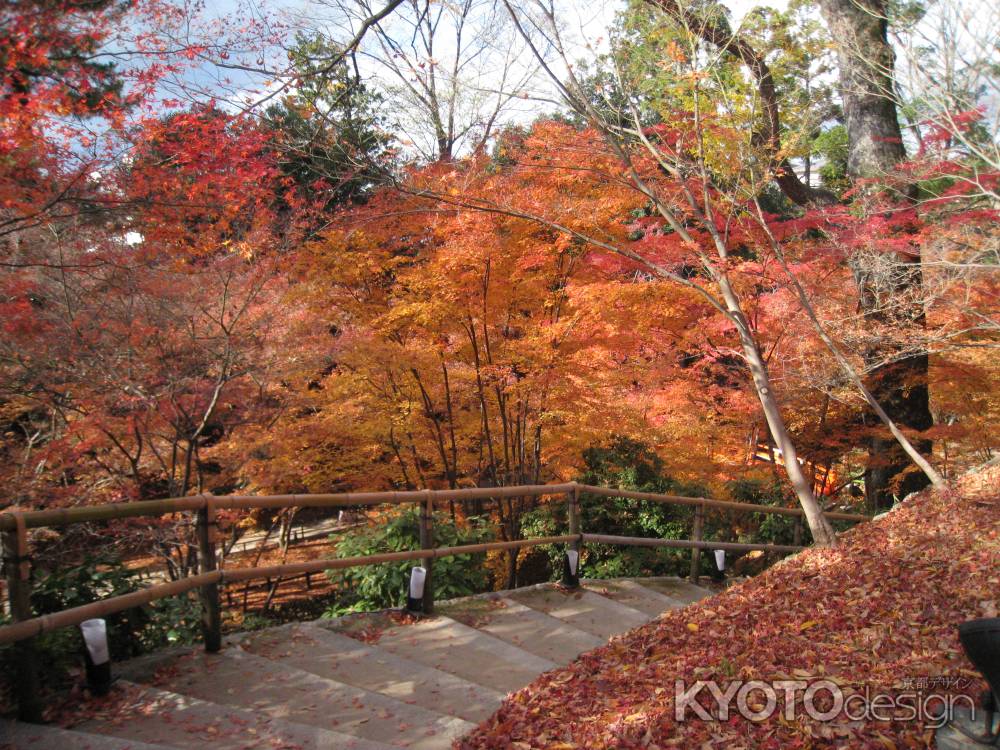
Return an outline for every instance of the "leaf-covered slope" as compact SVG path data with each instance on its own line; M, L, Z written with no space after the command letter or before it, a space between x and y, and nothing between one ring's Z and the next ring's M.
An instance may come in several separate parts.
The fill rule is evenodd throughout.
M996 614L1000 584L1000 467L970 479L949 496L926 495L912 499L884 517L846 533L838 549L810 549L709 600L669 613L556 671L550 672L507 699L502 708L461 743L462 748L754 747L759 748L866 747L926 747L933 731L919 722L852 722L843 716L828 722L811 721L800 709L792 722L780 718L784 695L778 691L778 709L770 719L755 724L733 714L727 722L701 722L689 709L684 722L674 720L675 679L684 679L689 687L697 680L731 681L829 678L845 689L899 694L926 677L961 677L951 690L977 695L984 686L962 653L954 625L964 620Z

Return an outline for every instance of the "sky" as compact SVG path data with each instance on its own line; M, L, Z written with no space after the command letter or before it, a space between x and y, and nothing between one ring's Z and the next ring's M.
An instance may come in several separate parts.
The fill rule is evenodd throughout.
M238 23L248 19L272 16L304 30L321 30L333 39L348 40L354 32L332 9L335 0L204 0L204 11L207 16ZM624 0L554 0L567 37L571 41L570 60L591 56L594 49L601 49L616 12L624 7ZM956 22L973 34L981 33L985 49L995 65L996 61L994 41L999 41L1000 11L991 0L940 0L932 5L923 25L923 36L916 41L921 44L933 44L943 22L934 15L940 7L952 9L957 17ZM280 81L268 81L232 72L224 73L233 79L221 87L218 71L204 66L189 73L185 85L195 81L205 89L226 89L231 100L256 101L265 93L280 85ZM533 82L530 97L513 102L506 122L525 123L543 113L552 112L556 107L553 101L557 96L551 82L541 76ZM920 74L919 66L913 68L898 40L897 76L901 84L914 95L937 82ZM736 27L753 7L764 6L784 10L788 0L729 0L725 5L730 10L732 25ZM399 83L363 54L359 59L360 69L367 82L381 88ZM1000 131L1000 89L984 97L994 121L994 129ZM412 124L406 124L407 107L397 104L396 109L404 131L411 130L413 139L418 137ZM515 5L519 10L531 7L529 0L516 0ZM373 49L371 35L362 44L364 50ZM528 51L521 55L521 63L534 59ZM369 0L372 7L381 8L384 0ZM277 65L284 63L280 50L275 50ZM491 84L478 83L479 89L488 90ZM956 57L968 59L967 49ZM969 46L971 38L967 32L964 43ZM556 75L563 74L556 63ZM448 57L446 48L441 57Z
M322 24L333 38L349 39L354 32L338 20L329 3L312 0L204 0L204 13L208 18L229 19L260 17L271 14L293 25L308 29L318 28ZM607 30L611 25L617 12L624 8L625 0L599 0L593 3L582 0L556 0L558 15L565 24L567 37L575 43L581 58L587 53L588 46L599 49L607 38ZM746 13L754 7L762 6L785 9L788 0L768 0L764 3L753 0L729 0L725 5L730 11L734 26L738 25ZM208 71L201 71L194 74L203 76L207 84L215 74ZM377 79L379 72L372 66L368 66L367 74ZM371 0L371 6L382 7L381 0ZM518 7L529 7L527 2L514 4ZM253 88L259 87L259 81L254 81Z
M237 23L243 19L276 18L294 28L310 31L318 30L337 41L346 41L354 35L359 19L350 24L333 7L338 0L204 0L203 13L208 18ZM568 58L573 61L593 56L594 50L603 51L615 16L625 5L624 0L553 0L569 51ZM219 70L208 64L186 72L183 80L176 82L173 89L179 99L204 97L207 91L217 93L220 101L235 109L267 98L269 93L282 85L282 79L266 80L263 76ZM509 29L512 39L498 41L482 69L486 72L464 76L463 87L469 102L476 97L487 99L499 89L499 75L491 75L491 70L507 69L517 77L525 75L534 64L534 55L523 48L513 64L504 61L510 45L520 41L513 29ZM550 77L539 72L528 85L519 87L523 94L507 103L496 124L528 124L539 116L561 109L560 97ZM398 100L393 101L393 125L405 150L412 149L418 157L427 157L436 147L430 129L418 117L419 108ZM364 52L379 52L370 33L361 44L362 53L358 58L359 69L369 85L382 90L392 87L400 90L406 86ZM763 4L782 8L787 0L770 0L766 4L748 0L732 0L728 5L735 27L750 8ZM437 42L435 57L450 59L446 41ZM480 104L481 116L468 115L467 121L488 121L490 112ZM566 69L555 58L551 64L556 75L565 79ZM275 50L274 65L278 67L286 63L280 50ZM514 4L520 12L531 7L531 3L523 0ZM397 14L382 23L389 28L400 22ZM382 8L385 0L369 0L369 7ZM502 7L497 5L502 18L508 18ZM480 0L489 8L491 0ZM192 83L199 93L192 95ZM465 147L474 140L471 133Z

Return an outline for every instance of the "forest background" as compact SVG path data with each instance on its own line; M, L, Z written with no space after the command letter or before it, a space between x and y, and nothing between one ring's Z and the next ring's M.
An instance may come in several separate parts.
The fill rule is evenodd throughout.
M739 18L717 3L652 0L591 9L569 4L336 0L272 9L136 0L25 0L0 10L0 470L6 507L45 508L212 493L278 493L505 486L570 480L773 504L801 504L816 543L836 543L820 508L879 509L994 457L1000 412L997 203L999 70L996 11L986 2L858 3L836 0L748 10ZM172 579L190 573L196 562L190 530L180 518L156 524L111 523L33 539L44 560L35 575L100 575L96 588L135 585L121 560L152 556ZM560 505L517 498L442 511L459 538L516 538L561 527ZM594 506L583 522L594 531L686 537L688 514L623 501ZM455 591L506 587L559 574L545 550L533 561L515 553L455 566ZM595 549L583 563L596 576L679 572L682 563L670 552ZM337 541L341 552L416 543L413 518L378 515ZM793 529L751 517L709 523L708 538L790 541ZM227 517L226 551L255 529L278 536L286 552L295 513ZM402 589L395 578L364 596L365 578L341 579L336 608L392 603ZM55 577L38 609L67 606L65 578Z

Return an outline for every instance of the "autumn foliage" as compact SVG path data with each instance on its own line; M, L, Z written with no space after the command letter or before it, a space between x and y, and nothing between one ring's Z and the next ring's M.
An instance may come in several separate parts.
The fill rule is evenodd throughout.
M195 9L168 2L9 2L0 12L0 469L10 505L48 507L214 492L292 492L504 486L574 479L586 449L627 438L656 452L667 475L724 498L739 479L778 484L776 502L835 505L856 505L864 483L884 468L890 497L926 481L915 466L897 467L871 448L895 440L856 387L863 379L898 414L908 398L931 410L926 424L899 424L946 478L993 455L992 431L999 418L996 170L980 152L955 148L980 137L986 112L970 106L918 126L921 137L912 157L873 179L832 175L826 200L792 204L774 189L810 151L799 132L815 112L789 115L784 131L761 138L760 96L729 49L714 68L701 68L703 37L641 14L623 41L632 55L618 82L594 74L586 105L524 126L488 129L474 152L426 164L410 160L367 82L354 79L340 48L312 35L275 54L287 30L268 16L206 20ZM808 55L789 53L792 19L753 19L750 39L774 59L779 95L801 103L811 55L826 54L813 25ZM500 538L516 539L533 500L517 498L489 510ZM609 107L632 96L643 109L633 114ZM484 507L449 508L455 521ZM632 76L636 91L613 91ZM837 167L832 145L823 168ZM506 580L516 582L516 555Z
M533 483L573 477L584 449L618 433L656 446L670 474L717 488L738 477L773 471L752 461L769 453L733 328L699 291L708 284L695 251L713 238L692 223L690 241L681 239L624 181L623 166L593 131L548 121L504 136L493 153L411 171L408 192L384 190L338 212L321 237L303 241L315 211L282 171L271 133L252 121L209 107L144 122L129 163L103 175L101 191L128 204L109 237L105 225L81 224L45 243L21 242L14 255L24 266L4 276L4 324L12 435L28 443L20 461L11 461L25 503L137 498L232 486L277 492ZM857 398L817 339L772 251L776 241L836 339L853 352L886 337L934 355L935 397L951 417L934 435L963 456L988 455L968 420L990 421L997 405L989 387L972 401L960 395L967 384L991 382L990 359L960 345L988 339L995 280L986 273L947 270L969 237L990 231L991 212L956 215L949 204L919 212L873 203L864 215L836 206L792 214L762 214L734 205L723 227L733 251L727 266L776 375L788 418L819 492L836 495L851 473L859 437L879 427L859 418ZM846 258L904 248L918 242L929 257L924 279L936 292L926 305L929 328L920 332L858 317ZM650 165L641 165L666 193L682 190ZM686 286L651 276L648 263L687 280ZM29 464L44 457L44 469L25 481Z
M999 166L987 108L957 100L923 119L928 102L915 100L907 136L878 142L900 156L862 175L845 108L826 79L834 48L813 20L757 12L733 36L723 15L673 2L635 3L616 22L614 48L554 82L568 108L519 126L494 120L516 95L504 92L488 122L455 124L463 105L483 110L482 90L408 119L436 122L439 160L419 161L375 80L364 80L347 47L312 28L296 35L267 11L212 19L196 4L158 0L21 0L0 7L0 471L5 507L53 508L190 495L516 486L578 479L590 452L626 445L650 459L663 486L688 486L722 500L767 486L766 502L802 506L816 542L837 542L820 509L880 509L930 481L942 491L912 499L833 549L810 550L700 605L673 612L519 691L466 741L466 747L919 747L930 738L922 723L674 721L672 680L825 677L848 689L898 691L903 677L970 674L955 643L954 622L994 612L1000 558L997 495L960 485L963 471L994 459L1000 410ZM198 569L191 527L179 516L33 537L48 564L79 560L95 549L160 560L173 579ZM519 540L530 523L562 524L561 511L535 497L449 505L442 521L461 527L474 517L498 540ZM222 514L226 546L247 530L278 528L285 560L294 511ZM488 559L493 587L515 587L524 558L511 549ZM416 61L402 79L437 80L439 60ZM710 531L719 539L746 535L735 525ZM395 510L368 519L383 526Z

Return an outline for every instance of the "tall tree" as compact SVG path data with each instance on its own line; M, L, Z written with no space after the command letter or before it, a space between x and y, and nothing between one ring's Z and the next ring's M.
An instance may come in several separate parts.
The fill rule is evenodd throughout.
M275 131L273 146L278 150L281 169L294 183L302 201L319 200L322 215L316 218L320 226L328 221L332 210L345 202L362 202L392 166L392 136L382 97L367 86L343 58L343 51L321 35L307 36L299 34L289 54L293 73L300 83L282 101L269 107L263 115L267 126Z
M848 137L849 152L847 166L849 175L855 178L877 178L885 176L906 157L895 104L894 73L895 54L888 40L889 3L883 0L819 0L819 5L836 49L841 93Z
M446 3L423 0L406 0L374 22L359 47L361 64L374 65L381 75L387 95L397 106L398 125L410 148L425 160L450 160L462 151L474 151L485 145L509 117L536 68L522 41L515 33L503 8L492 0L462 0ZM378 16L372 0L323 0L321 4L333 9L337 31L345 25L358 30L368 20Z
M836 47L847 138L847 170L849 178L883 185L907 156L897 115L894 72L895 54L888 38L890 4L885 0L820 0L820 8ZM897 329L900 339L923 328L926 322L922 302L921 252L918 243L911 243L907 250L854 256L852 265L859 296L859 306L873 326L887 326ZM925 352L901 352L891 339L874 340L863 354L869 369L869 388L894 422L921 433L932 427L928 379L929 358ZM905 473L910 462L893 439L875 433L869 441L869 460L865 475L866 494L871 507L885 506L895 495L902 497L927 485L927 480L920 472ZM932 446L928 439L916 440L916 449L923 454L929 454ZM903 186L902 199L915 197L914 186Z

